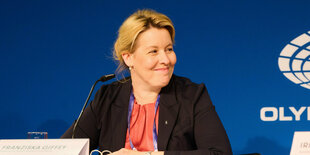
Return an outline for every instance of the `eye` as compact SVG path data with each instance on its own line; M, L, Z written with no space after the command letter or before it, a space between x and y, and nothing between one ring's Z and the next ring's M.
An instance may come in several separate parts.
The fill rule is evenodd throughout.
M148 53L153 54L157 53L158 51L154 49L154 50L149 51Z
M169 48L167 48L168 53L169 52L173 52L173 48L171 47Z

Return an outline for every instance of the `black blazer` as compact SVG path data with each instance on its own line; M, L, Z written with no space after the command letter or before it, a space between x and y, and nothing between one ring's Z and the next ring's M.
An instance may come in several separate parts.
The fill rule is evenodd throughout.
M228 155L232 154L231 147L225 130L217 114L208 94L204 84L196 84L185 78L173 75L168 85L161 90L160 95L158 129L158 147L159 151L165 151L165 155L210 155L208 154L217 155L219 154ZM123 83L119 82L115 82L111 84L103 86L96 94L94 99L86 109L78 124L75 132L75 138L90 138L90 149L93 150L99 147L99 150L104 150L117 151L125 146L127 127L127 117L130 94L132 87L130 78L128 81ZM61 138L72 138L72 125L64 134Z

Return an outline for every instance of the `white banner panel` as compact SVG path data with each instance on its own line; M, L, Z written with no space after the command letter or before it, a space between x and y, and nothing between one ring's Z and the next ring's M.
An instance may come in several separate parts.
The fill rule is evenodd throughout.
M11 140L0 140L0 154L3 155L88 155L89 153L89 139L13 139Z
M299 131L294 133L293 143L292 144L291 151L290 155L309 155L310 153L310 133L309 131L305 131L303 132Z

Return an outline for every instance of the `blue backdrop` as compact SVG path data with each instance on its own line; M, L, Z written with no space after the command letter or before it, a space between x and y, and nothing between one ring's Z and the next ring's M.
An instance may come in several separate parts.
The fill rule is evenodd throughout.
M198 83L205 83L231 141L232 149L235 154L258 152L264 154L289 154L294 131L309 131L310 107L300 111L300 121L291 109L298 111L301 107L308 107L310 90L294 83L284 76L278 65L278 59L283 48L294 39L303 34L309 35L310 25L309 11L310 1L304 0L289 0L269 1L265 0L205 1L169 1L165 0L149 1L120 1L92 0L88 1L66 0L43 1L31 0L1 0L0 5L0 65L1 104L0 113L0 139L26 138L28 131L47 131L50 138L58 138L71 124L77 117L82 107L92 83L102 75L115 72L116 65L112 58L112 50L119 26L129 15L138 9L150 8L166 14L173 20L176 30L176 40L175 49L178 60L175 69L175 74L188 77ZM310 51L309 41L302 48L306 51ZM304 74L309 72L310 68L303 67ZM290 59L290 55L285 58Z

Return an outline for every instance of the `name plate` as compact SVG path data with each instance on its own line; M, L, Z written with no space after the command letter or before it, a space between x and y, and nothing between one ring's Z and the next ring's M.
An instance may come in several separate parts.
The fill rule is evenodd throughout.
M290 155L309 155L310 153L310 132L306 131L303 132L299 131L301 132L296 132L295 131L293 140L292 145Z
M3 155L89 155L89 139L15 139L17 140L14 139L10 140L0 140L0 154Z

